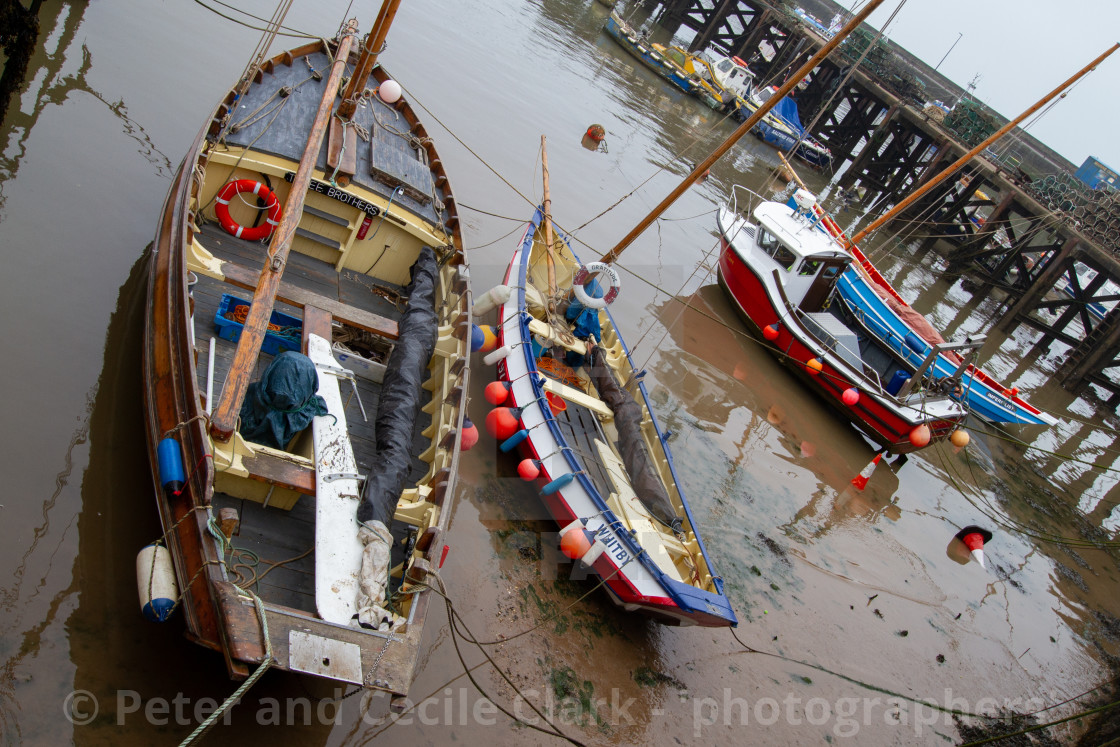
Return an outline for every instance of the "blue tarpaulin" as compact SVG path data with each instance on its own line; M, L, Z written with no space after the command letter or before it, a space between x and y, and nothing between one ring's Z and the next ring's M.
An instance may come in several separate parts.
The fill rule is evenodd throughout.
M800 122L797 104L792 98L786 96L775 105L772 111L794 129L798 135L804 135L806 131Z

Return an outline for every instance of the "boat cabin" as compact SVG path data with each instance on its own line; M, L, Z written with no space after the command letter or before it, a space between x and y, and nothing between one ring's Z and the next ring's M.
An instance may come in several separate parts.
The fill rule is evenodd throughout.
M815 216L776 202L764 202L753 212L757 225L754 239L758 254L752 258L752 264L770 274L776 269L785 296L789 303L807 313L820 312L826 308L840 276L853 259L820 229Z
M709 52L707 59L711 67L711 72L717 84L725 90L729 91L740 97L747 98L750 94L754 78L753 74L743 61L737 58L726 57Z

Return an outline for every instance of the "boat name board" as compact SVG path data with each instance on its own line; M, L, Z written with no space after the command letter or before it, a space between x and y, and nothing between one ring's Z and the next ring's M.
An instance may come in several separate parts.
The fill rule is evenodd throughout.
M611 556L621 564L627 562L630 558L629 554L615 534L613 533L608 525L603 525L596 530L595 537L605 545Z
M309 191L313 191L361 210L369 216L375 217L381 214L381 209L375 205L354 195L325 182L312 179L310 181ZM294 172L287 172L284 179L290 183L294 180Z

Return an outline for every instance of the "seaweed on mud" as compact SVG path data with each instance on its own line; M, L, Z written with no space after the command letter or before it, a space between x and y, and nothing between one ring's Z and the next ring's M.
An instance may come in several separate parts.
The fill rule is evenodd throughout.
M788 565L792 565L785 550L775 541L761 532L757 532L756 536L763 545L773 554Z
M679 690L687 690L686 685L670 675L652 669L646 666L641 666L632 672L632 676L635 682L646 687L653 687L665 685L670 685Z
M953 718L963 743L967 743L996 738L995 742L1004 747L1061 747L1063 742L1058 741L1044 729L1022 733L1017 733L1041 723L1036 716L1021 714L1001 708L996 720L978 724L967 722L955 714Z

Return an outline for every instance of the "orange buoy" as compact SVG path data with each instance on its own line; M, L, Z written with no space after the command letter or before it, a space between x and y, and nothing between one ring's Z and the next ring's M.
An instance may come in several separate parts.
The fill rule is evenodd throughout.
M591 548L593 544L586 527L565 533L561 538L560 543L560 548L564 555L574 560L578 560L585 556Z
M970 434L964 430L959 428L950 435L950 441L954 447L961 448L967 446L970 441Z
M926 446L930 443L931 437L931 432L929 426L923 423L913 428L909 435L909 440L914 447L921 448Z
M778 337L779 333L779 324L772 324L763 328L762 333L765 339L772 341Z
M805 364L812 375L817 375L823 370L823 365L819 358L812 358Z
M601 142L605 137L605 128L599 124L591 124L585 132L587 138L597 143Z

